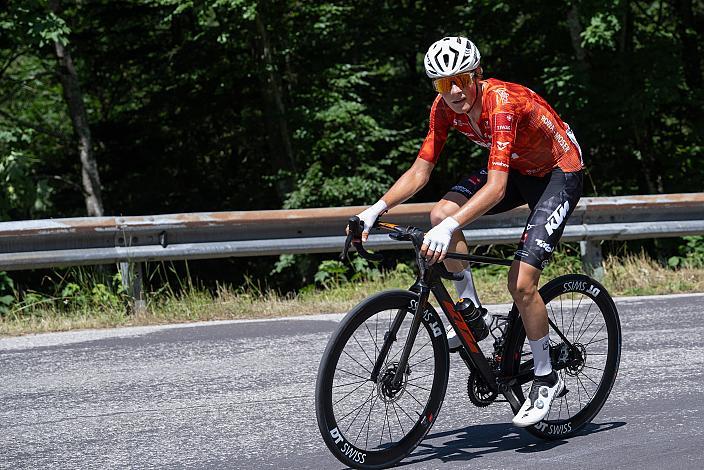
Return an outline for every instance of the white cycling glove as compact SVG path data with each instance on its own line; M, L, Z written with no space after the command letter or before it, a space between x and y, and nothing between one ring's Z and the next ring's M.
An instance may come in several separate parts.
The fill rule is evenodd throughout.
M363 230L363 238L367 239L366 238L365 234L368 236L369 231L381 213L387 210L388 205L382 200L380 200L356 216L364 223Z
M457 220L452 217L447 217L439 224L426 233L423 242L423 244L428 246L428 252L432 251L446 253L453 233L459 226Z

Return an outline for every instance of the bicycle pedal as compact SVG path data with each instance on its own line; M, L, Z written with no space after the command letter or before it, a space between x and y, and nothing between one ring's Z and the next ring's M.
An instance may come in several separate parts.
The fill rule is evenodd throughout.
M562 391L556 398L560 398L566 395L569 391L566 386L565 386Z

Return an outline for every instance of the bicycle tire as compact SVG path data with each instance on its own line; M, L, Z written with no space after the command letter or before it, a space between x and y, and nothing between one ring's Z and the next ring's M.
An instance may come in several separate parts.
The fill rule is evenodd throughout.
M619 316L612 298L601 284L588 276L577 274L568 274L551 280L538 291L548 308L548 314L568 339L583 348L584 362L581 370L576 366L559 370L569 392L563 396L556 398L546 419L524 429L537 437L548 440L561 439L575 434L595 417L605 403L615 382L620 362L621 344L621 330ZM514 304L512 314L516 315L512 330L507 338L502 369L507 376L517 375L523 363L527 363L530 350L523 324ZM564 295L570 296L570 303L573 308L575 295L581 296L570 322L566 326L562 308ZM520 403L524 402L529 384L515 384L513 390ZM551 326L551 349L562 341ZM604 326L593 325L599 317L596 313L590 317L593 305L597 307ZM569 408L570 401L574 404L576 394L580 410L572 415ZM593 376L598 367L603 361L603 373L597 383ZM555 312L559 297L560 316ZM589 399L582 403L582 393ZM599 334L604 327L606 338ZM587 312L577 314L581 308ZM585 346L584 337L590 341ZM567 416L562 418L563 408ZM556 419L555 408L559 406Z
M410 454L424 438L437 418L446 392L449 370L449 354L444 329L435 309L429 303L424 313L409 361L409 371L404 380L403 391L390 398L383 392L381 383L385 370L394 371L393 354L400 354L406 340L405 332L412 320L418 295L409 291L396 290L379 293L361 302L348 313L331 336L320 363L316 385L316 412L319 429L326 444L335 457L344 464L355 468L374 469L392 466ZM348 359L359 350L365 351L363 345L373 343L374 357L371 353L359 354L360 359L356 363L362 371L358 374L360 386L365 389L359 396L367 396L367 401L362 404L367 417L359 429L349 422L349 416L343 416L342 404L348 400L347 396L337 397L347 391L346 384L335 385L335 377L345 377L345 363L356 364ZM384 334L378 330L379 319L385 320L384 312L389 312L388 323L400 311L405 311L404 321L377 381L371 382L370 370L384 341ZM382 421L381 433L376 425L373 431L374 443L369 445L372 419L378 422L377 414L372 415L377 403L386 416ZM427 387L427 397L418 382L411 385L416 378L432 380L432 385ZM410 413L402 407L405 402L411 402L410 396L418 403L418 409ZM391 428L397 429L401 430L396 441ZM362 442L361 436L366 426L366 441ZM376 322L373 334L370 322ZM433 347L423 353L429 343ZM432 358L424 358L426 354L432 354ZM386 432L389 442L384 442ZM390 408L395 413L390 416ZM408 429L402 425L406 421ZM349 345L350 351L344 350Z

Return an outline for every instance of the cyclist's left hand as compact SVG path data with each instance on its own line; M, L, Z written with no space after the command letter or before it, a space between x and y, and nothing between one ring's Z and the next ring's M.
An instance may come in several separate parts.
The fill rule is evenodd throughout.
M459 223L452 217L448 217L439 224L426 233L423 242L420 252L430 264L441 261L445 258L453 232L459 227Z

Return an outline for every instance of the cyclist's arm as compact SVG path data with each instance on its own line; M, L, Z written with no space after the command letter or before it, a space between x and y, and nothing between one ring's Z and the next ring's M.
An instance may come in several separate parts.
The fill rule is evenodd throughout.
M384 195L381 199L385 202L389 209L404 202L415 194L426 185L429 180L430 176L435 165L427 160L418 157L413 164L392 186Z

